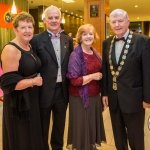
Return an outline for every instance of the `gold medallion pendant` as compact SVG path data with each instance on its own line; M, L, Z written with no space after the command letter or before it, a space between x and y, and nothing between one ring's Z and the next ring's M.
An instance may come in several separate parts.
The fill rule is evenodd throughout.
M117 83L113 82L113 90L117 90Z

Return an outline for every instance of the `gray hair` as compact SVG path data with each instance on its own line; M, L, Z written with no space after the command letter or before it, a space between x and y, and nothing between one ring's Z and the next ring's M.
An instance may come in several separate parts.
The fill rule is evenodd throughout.
M52 6L47 7L44 12L44 18L48 16L47 15L49 11L53 11L54 10L55 11L56 9L59 13L60 18L61 16L61 12L59 8L55 6L51 5Z
M129 19L128 15L126 11L122 9L117 9L113 10L110 14L109 17L110 19L113 15L113 17L121 16L121 15L128 20L129 20Z

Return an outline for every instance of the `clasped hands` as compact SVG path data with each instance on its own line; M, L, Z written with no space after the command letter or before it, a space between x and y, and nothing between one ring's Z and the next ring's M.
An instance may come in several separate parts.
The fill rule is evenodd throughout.
M101 80L102 78L102 73L98 72L96 73L90 74L90 78L93 80Z

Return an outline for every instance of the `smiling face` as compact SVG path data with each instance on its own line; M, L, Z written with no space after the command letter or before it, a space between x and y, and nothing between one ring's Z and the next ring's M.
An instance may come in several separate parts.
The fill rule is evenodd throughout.
M117 37L121 38L126 32L128 29L130 22L130 20L129 20L125 17L123 15L119 15L117 16L111 16L110 19L110 25L113 31L117 36Z
M61 20L62 20L60 13L57 9L51 9L53 10L48 10L44 19L45 20L43 20L46 25L46 28L50 31L55 34L59 32Z
M93 44L94 40L94 34L92 29L90 29L90 30L82 33L81 38L81 45L87 46L91 46Z
M32 38L34 33L34 30L33 23L29 21L24 20L26 21L19 21L18 23L18 27L13 29L15 30L14 31L17 37L18 38L23 41L29 42Z
M99 37L93 25L89 24L83 24L85 25L81 25L78 29L76 36L76 42L79 44L84 44L86 46L90 46L94 43L95 43L98 38L99 40Z

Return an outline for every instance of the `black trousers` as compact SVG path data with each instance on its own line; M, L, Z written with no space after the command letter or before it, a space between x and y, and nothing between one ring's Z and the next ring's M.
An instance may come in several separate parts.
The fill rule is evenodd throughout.
M116 110L111 110L110 108L110 113L112 124L113 131L115 143L117 150L128 150L128 142L129 140L129 145L131 149L132 150L144 150L144 123L145 113L145 109L142 109L141 111L134 113L127 114L122 112L119 106L117 106Z
M61 83L57 84L56 85L54 96L51 105L47 108L41 108L41 118L42 128L44 143L44 150L49 150L48 140L48 136L50 124L50 117L52 111L53 126L52 127L51 140L50 144L51 143L52 150L62 150L63 148L63 141L64 131L65 123L66 113L67 105L64 100L63 91Z

